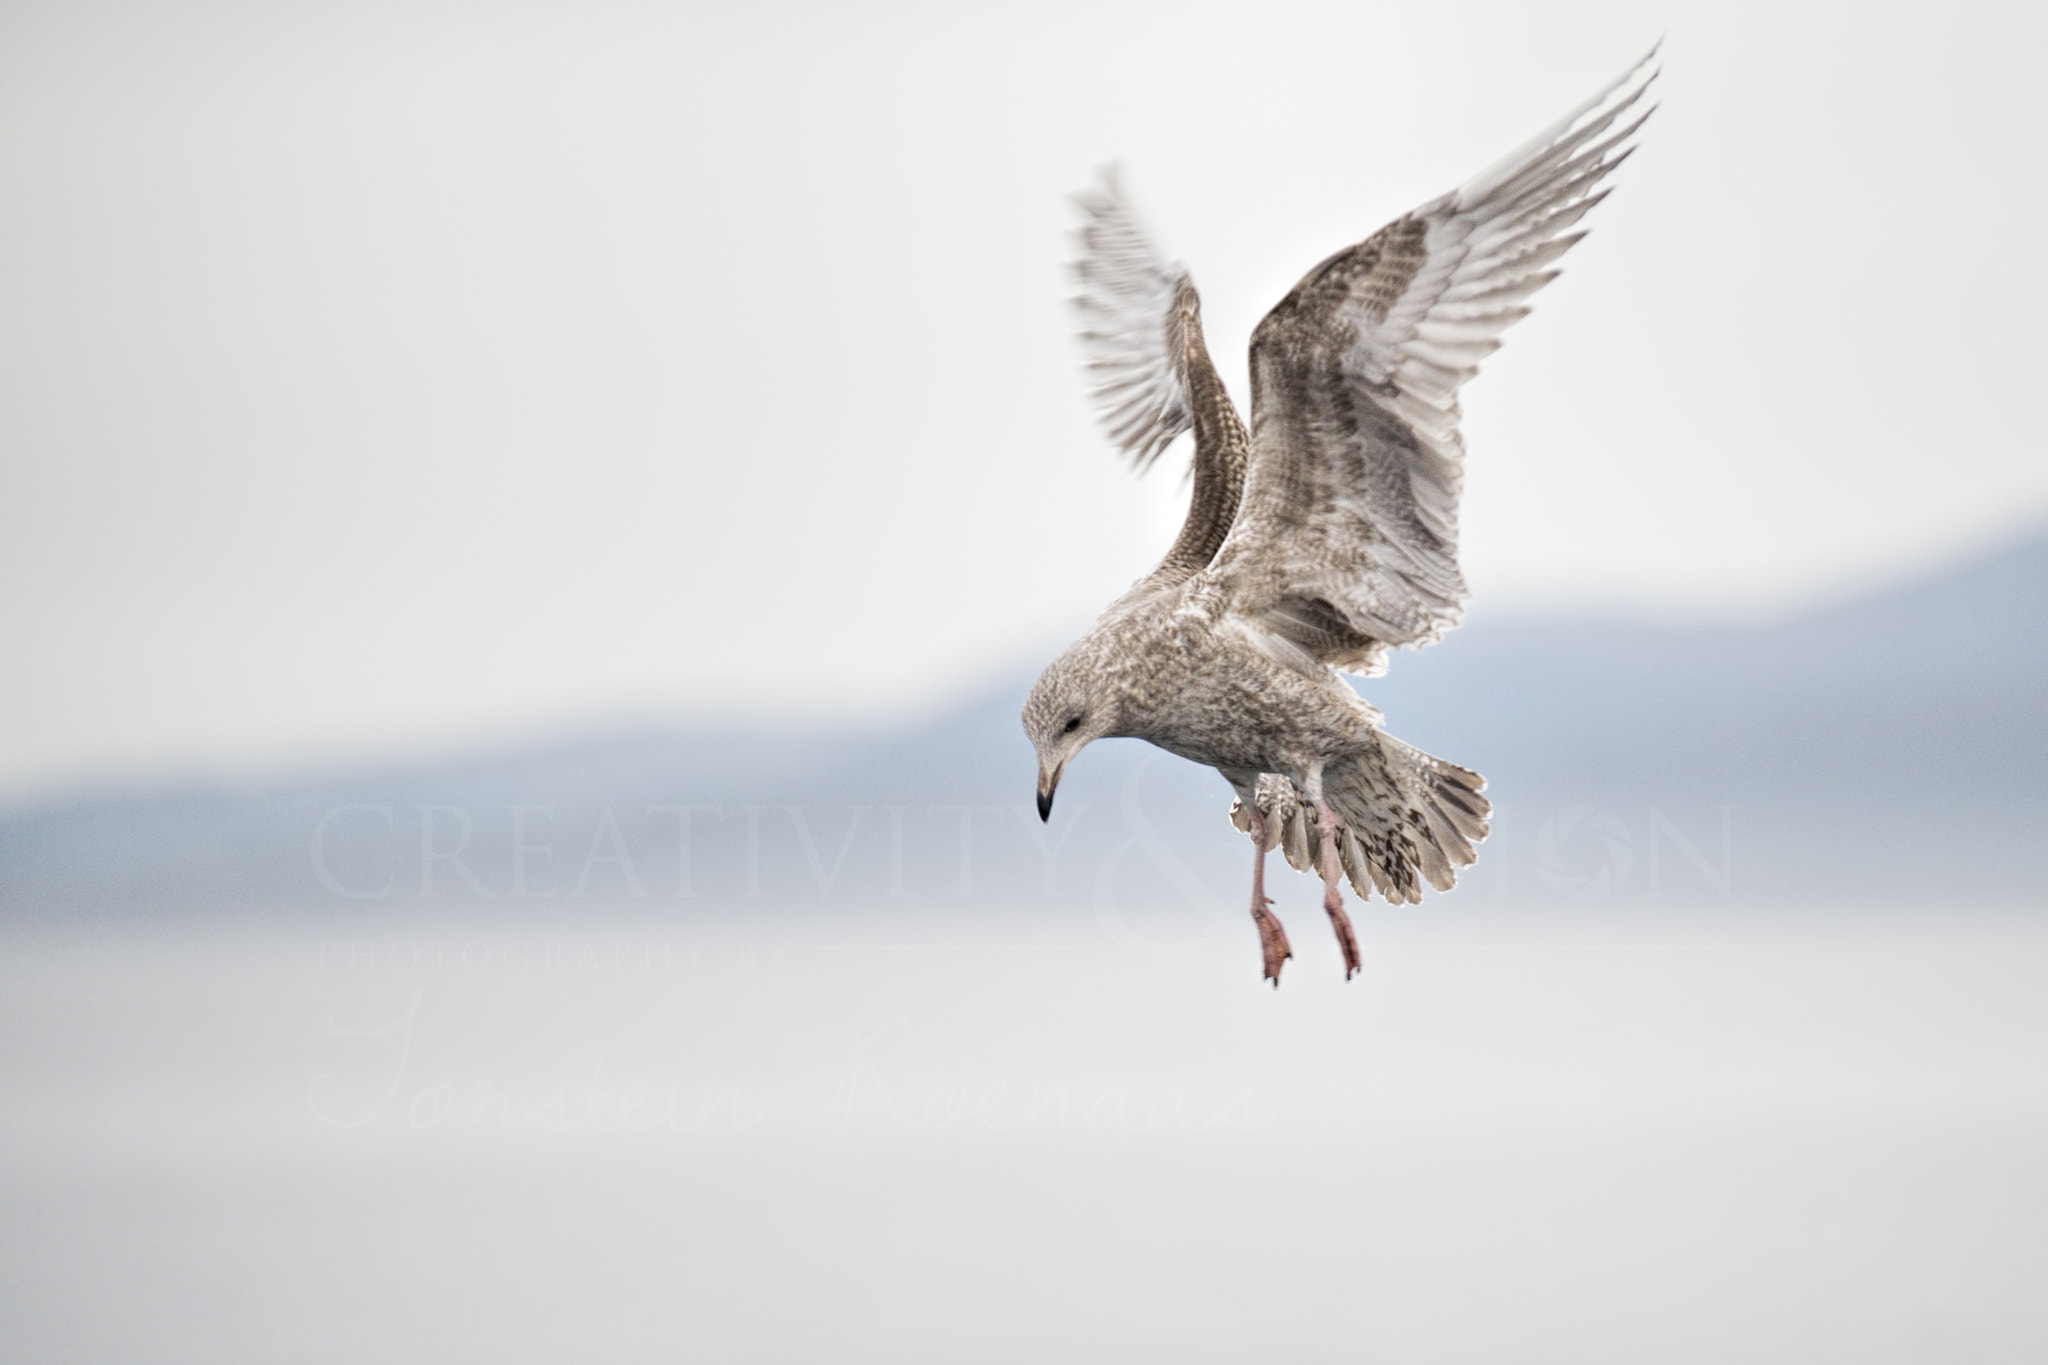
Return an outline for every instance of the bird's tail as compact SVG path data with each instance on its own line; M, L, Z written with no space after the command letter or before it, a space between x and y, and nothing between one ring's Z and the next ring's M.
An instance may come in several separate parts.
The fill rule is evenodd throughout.
M1421 901L1423 880L1440 892L1455 884L1456 870L1476 861L1476 844L1488 835L1491 806L1482 794L1486 782L1479 774L1426 753L1378 731L1373 746L1334 758L1324 769L1324 794L1338 820L1336 839L1340 861L1356 893L1368 899L1375 889L1392 905ZM1271 836L1294 867L1314 873L1320 864L1320 838L1312 808L1288 778L1262 774L1254 796L1267 818ZM1232 807L1233 823L1248 830L1249 817L1239 804Z

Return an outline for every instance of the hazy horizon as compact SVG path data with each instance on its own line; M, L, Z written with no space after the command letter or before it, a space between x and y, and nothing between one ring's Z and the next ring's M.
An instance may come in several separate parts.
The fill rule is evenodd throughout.
M259 755L214 753L83 765L55 774L0 782L0 816L62 802L182 790L197 786L284 783L471 762L625 737L729 728L740 734L886 734L915 727L1030 676L1065 643L1065 635L1047 634L1038 644L984 660L979 669L952 677L949 688L904 699L896 705L789 713L731 701L586 707L516 719L486 729L453 728L438 736L386 735L346 744L311 745ZM1931 578L1916 564L1899 564L1867 584L1765 611L1734 613L1587 604L1473 606L1466 625L1488 628L1622 629L1707 637L1724 633L1734 640L1796 624L1803 618L1880 599L1889 590L1916 588L2009 551L2048 541L2048 524L2016 534L1991 538L1935 563ZM1397 652L1393 667L1410 668L1416 652ZM1354 682L1369 695L1385 686L1375 679Z

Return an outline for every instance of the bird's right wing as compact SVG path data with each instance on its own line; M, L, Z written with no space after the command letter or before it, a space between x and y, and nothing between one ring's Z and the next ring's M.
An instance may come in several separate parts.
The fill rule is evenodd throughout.
M1456 554L1463 452L1458 393L1510 325L1528 313L1525 301L1558 274L1554 264L1584 233L1575 224L1608 193L1601 183L1627 155L1649 109L1641 102L1655 76L1653 53L1605 90L1463 187L1422 206L1312 269L1257 327L1252 348L1254 449L1239 516L1213 566L1235 616L1269 652L1307 670L1326 665L1371 671L1388 647L1427 645L1460 620L1467 592Z
M1098 185L1074 197L1083 219L1077 234L1078 256L1071 268L1080 290L1073 303L1081 322L1080 339L1099 419L1110 440L1144 472L1182 432L1195 432L1194 485L1188 517L1173 547L1147 584L1180 582L1208 565L1236 515L1249 448L1246 431L1206 351L1201 328L1199 296L1185 267L1165 264L1135 219L1113 168L1104 170Z

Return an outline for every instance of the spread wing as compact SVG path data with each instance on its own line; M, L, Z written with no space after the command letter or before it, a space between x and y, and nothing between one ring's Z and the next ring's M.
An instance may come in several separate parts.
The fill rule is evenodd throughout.
M1077 234L1078 255L1072 269L1080 291L1073 303L1081 321L1080 339L1100 420L1109 437L1143 472L1177 436L1192 429L1195 434L1194 483L1188 516L1172 549L1144 586L1181 582L1208 566L1237 514L1249 447L1246 431L1207 353L1201 329L1199 297L1185 268L1164 263L1129 209L1114 169L1105 169L1098 185L1074 198L1084 218Z
M1468 592L1457 561L1457 517L1463 458L1457 393L1535 292L1556 276L1555 262L1585 234L1573 227L1607 192L1600 183L1632 151L1632 139L1653 107L1640 104L1655 75L1654 50L1621 79L1465 186L1417 209L1315 267L1262 321L1252 342L1253 448L1243 506L1214 567L1232 610L1264 645L1299 666L1374 670L1389 646L1430 644L1461 619Z

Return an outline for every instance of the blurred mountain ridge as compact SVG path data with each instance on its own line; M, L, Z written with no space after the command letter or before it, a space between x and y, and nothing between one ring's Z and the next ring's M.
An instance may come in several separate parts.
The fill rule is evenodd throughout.
M32 918L359 903L398 909L414 901L647 900L702 914L822 902L1010 903L1033 899L1083 909L1159 903L1236 912L1249 854L1224 820L1230 793L1215 775L1130 740L1100 743L1073 766L1048 829L1032 811L1034 764L1015 717L1032 674L1018 673L914 724L892 727L646 726L434 763L252 783L196 783L41 804L0 819L0 914ZM1462 900L2034 901L2048 885L2048 530L1924 577L1762 628L1660 626L1601 619L1476 618L1436 647L1395 657L1388 676L1358 682L1398 736L1488 775L1496 830L1447 906Z

